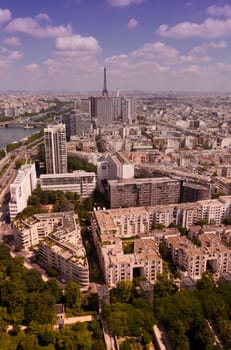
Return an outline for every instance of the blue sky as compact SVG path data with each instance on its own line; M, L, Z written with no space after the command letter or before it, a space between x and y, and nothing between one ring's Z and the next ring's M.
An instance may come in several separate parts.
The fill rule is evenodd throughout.
M78 91L101 90L103 82L103 68L107 66L108 88L111 92L116 89L124 90L167 91L231 91L231 5L228 1L184 0L0 0L0 90L27 90Z

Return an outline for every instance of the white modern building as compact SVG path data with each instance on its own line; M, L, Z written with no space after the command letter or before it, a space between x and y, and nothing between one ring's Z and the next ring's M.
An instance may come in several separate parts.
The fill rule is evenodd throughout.
M36 187L37 183L35 164L29 164L25 165L22 165L18 172L17 176L13 183L10 186L10 200L9 205L10 219L13 220L16 216L20 212L27 207L27 201L32 192Z
M74 192L78 194L82 197L87 197L91 196L96 188L96 174L93 172L88 172L81 170L79 170L72 173L54 174L45 174L41 175L39 180L40 184L42 190L54 190L54 191L58 190L68 192Z
M97 164L98 186L100 191L103 191L102 183L106 180L115 180L130 179L134 178L135 169L134 165L124 154L120 152L116 152L107 156L106 159L97 163Z
M134 178L134 164L124 155L120 152L115 153L111 155L110 154L108 158L109 166L109 179L129 179Z

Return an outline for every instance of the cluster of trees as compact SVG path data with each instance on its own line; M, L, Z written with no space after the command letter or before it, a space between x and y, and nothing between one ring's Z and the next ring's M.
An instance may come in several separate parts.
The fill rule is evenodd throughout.
M41 130L40 131L29 136L28 136L27 140L28 144L32 143L43 136L44 135L44 131L43 129Z
M209 273L205 273L198 282L196 291L177 291L177 289L167 288L166 280L156 284L154 288L154 314L158 322L164 325L171 343L174 350L182 349L189 350L197 349L206 350L231 349L231 338L230 334L231 326L231 287L226 285L221 285L216 289L212 277ZM214 345L215 334L217 333L222 342ZM166 288L162 288L164 284Z
M1 170L0 172L0 176L2 176L9 166L10 164L10 162L9 162L5 164L4 165Z
M63 303L66 309L73 314L77 314L80 311L89 309L96 311L98 304L94 294L83 298L81 294L79 285L72 281L67 284L64 295L56 281L51 279L47 282L42 281L39 271L25 269L22 264L23 260L21 257L11 258L9 249L5 245L0 245L0 350L65 350L74 349L89 350L93 349L98 350L105 350L101 328L99 322L95 320L90 323L80 324L78 323L70 327L55 330L54 325L56 317L55 308L55 303ZM6 331L10 324L11 326L10 330Z
M73 172L75 170L84 170L88 172L95 172L97 171L97 167L93 164L81 159L77 157L72 157L68 156L68 170L69 172Z
M4 158L6 154L5 151L6 150L1 149L0 150L0 160Z
M92 197L81 199L77 193L58 191L42 191L39 187L34 190L32 194L28 200L28 207L18 214L17 218L25 218L34 214L37 213L47 212L43 205L52 204L53 206L53 212L74 211L79 214L78 215L80 222L83 226L89 226L91 219L91 213L94 206L98 206L105 207L106 205L105 201L101 194L97 191L95 191Z
M20 140L19 142L15 142L7 145L6 148L7 152L10 152L22 146L22 142Z
M110 292L111 304L104 306L103 311L107 325L111 332L119 336L123 336L133 337L127 339L122 345L121 349L128 350L133 348L132 342L140 341L142 345L150 343L152 328L154 323L161 323L165 328L170 342L174 350L212 350L231 349L231 286L223 285L215 286L211 273L205 273L197 284L197 290L193 291L185 290L180 292L173 283L166 275L159 275L154 286L154 300L152 304L140 299L133 284L129 282L122 282Z
M112 289L110 292L110 297L111 303L103 306L103 314L107 324L107 326L113 334L124 337L125 336L131 337L134 339L127 340L121 347L121 349L130 349L129 343L133 343L135 341L143 345L149 344L152 338L152 329L154 322L153 309L150 303L139 297L136 290L135 286L132 282L127 281L123 282L120 282L117 287Z
M21 166L25 164L26 163L26 159L17 159L15 162L15 167L18 171L21 167Z

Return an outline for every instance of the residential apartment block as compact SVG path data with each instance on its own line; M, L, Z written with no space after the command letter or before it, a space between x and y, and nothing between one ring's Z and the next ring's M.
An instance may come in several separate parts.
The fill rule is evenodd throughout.
M88 172L81 170L71 173L55 174L47 174L41 175L39 180L40 184L42 190L59 190L69 192L74 192L78 194L82 197L87 197L92 195L96 187L96 174L93 172Z
M197 236L200 243L200 247L195 245L185 236L170 237L166 238L166 242L171 252L172 258L174 262L178 267L183 276L188 276L194 279L200 279L203 273L209 268L219 275L220 275L231 270L231 249L224 245L220 239L216 234L210 233L204 233Z
M202 273L207 270L209 263L219 275L231 269L231 251L223 244L218 235L209 233L201 234L198 238L201 242L201 247L197 247L188 238L180 236L176 229L166 229L162 232L153 230L154 224L161 223L167 227L172 223L188 228L200 220L206 220L210 223L220 224L225 218L231 216L231 196L224 196L217 200L201 201L195 203L179 204L175 204L162 206L136 207L105 210L94 210L92 217L92 235L106 283L112 286L122 280L131 280L138 275L146 278L150 283L154 283L157 273L162 271L162 265L158 250L158 243L162 240L166 240L171 250L174 262L181 268L186 271L185 276L189 276L195 279L200 278ZM134 239L134 247L132 253L126 254L123 246L132 238ZM226 241L228 242L228 232Z
M158 245L152 237L143 237L135 240L134 243L133 252L128 254L124 250L125 241L122 241L122 238L130 238L136 234L135 231L125 232L120 232L118 223L111 213L111 211L105 211L95 211L92 220L92 229L93 237L99 260L104 276L105 282L110 286L116 286L117 283L124 280L128 280L132 281L134 277L145 277L152 285L155 281L157 274L162 272L162 260L158 249ZM147 224L147 222L143 222L143 226ZM145 219L141 221L146 221Z
M91 133L92 132L92 128L91 117L90 113L86 113L80 112L77 110L72 110L72 111L63 115L62 120L66 127L66 135L68 140L70 140L71 136L76 135L87 135Z
M88 263L80 232L80 226L76 223L78 218L73 212L64 212L62 213L37 214L25 220L19 220L14 223L14 235L16 243L24 248L28 248L37 245L39 246L38 253L42 265L46 266L50 266L56 269L60 272L61 276L68 280L72 279L77 282L83 287L88 287L89 281L89 270Z
M20 212L27 207L27 201L32 192L36 187L37 183L35 164L30 164L26 165L22 165L18 172L17 176L13 183L10 186L10 200L9 205L10 219L13 220L16 216Z
M67 173L67 157L66 134L66 129L64 124L58 124L56 125L48 125L48 127L44 129L45 156L46 166L46 174L52 174Z
M123 207L142 206L154 206L164 204L177 203L180 201L181 187L180 181L172 179L165 177L160 178L152 178L132 179L119 181L119 180L108 180L110 207L113 208Z

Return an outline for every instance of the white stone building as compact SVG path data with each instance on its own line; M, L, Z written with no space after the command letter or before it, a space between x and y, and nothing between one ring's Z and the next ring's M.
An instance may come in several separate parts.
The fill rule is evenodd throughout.
M85 249L83 245L79 224L77 224L78 219L74 212L63 212L61 213L37 214L25 220L19 220L14 223L14 235L16 243L24 248L27 248L38 245L38 252L40 260L45 267L50 266L56 269L60 272L61 276L68 280L72 279L79 283L83 287L88 287L89 283L89 268Z
M16 216L20 212L27 207L27 201L32 192L36 187L37 183L35 164L29 164L25 165L22 165L18 172L17 176L14 181L10 186L10 200L9 205L10 219L13 220Z

